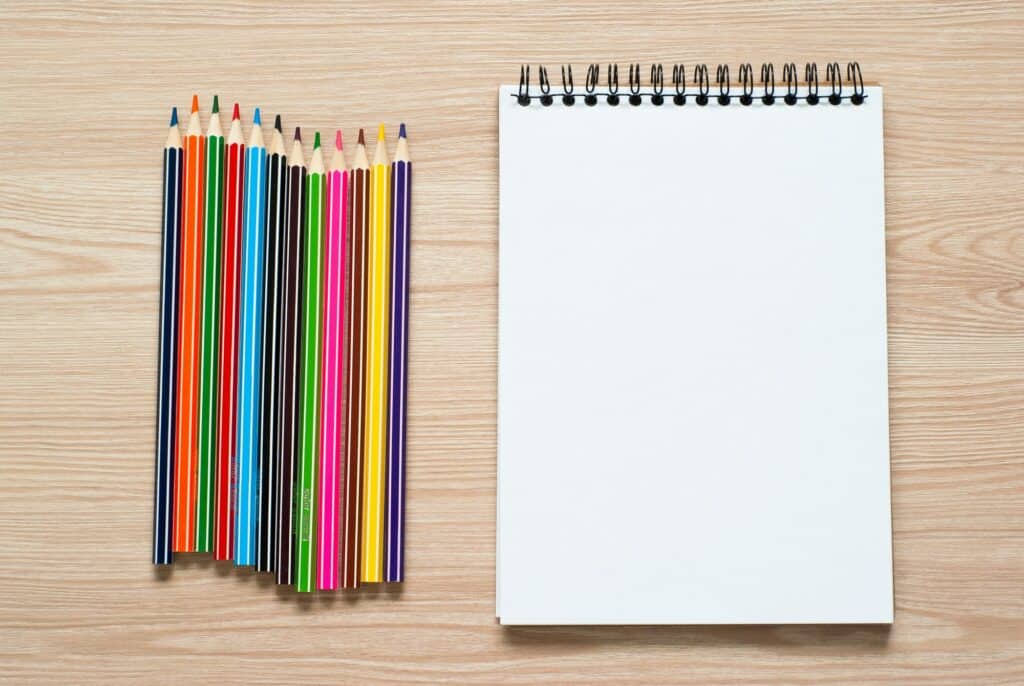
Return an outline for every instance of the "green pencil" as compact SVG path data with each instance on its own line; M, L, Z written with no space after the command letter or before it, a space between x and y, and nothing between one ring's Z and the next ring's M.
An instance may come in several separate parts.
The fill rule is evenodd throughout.
M320 379L320 353L322 306L321 282L322 278L322 243L324 231L324 202L325 176L319 131L315 136L313 153L307 177L306 210L304 311L301 356L301 377L300 442L296 500L298 518L296 552L296 590L302 592L313 591L315 579L315 523L316 511L315 494L318 459Z
M213 545L213 511L216 441L216 410L220 321L219 317L222 224L225 141L220 124L218 96L214 96L212 111L207 133L205 183L205 224L203 254L202 309L200 367L199 419L197 437L198 448L196 526L196 552L211 552Z

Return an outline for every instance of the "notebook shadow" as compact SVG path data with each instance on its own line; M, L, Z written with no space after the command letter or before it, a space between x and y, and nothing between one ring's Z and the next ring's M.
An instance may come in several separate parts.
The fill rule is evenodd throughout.
M891 633L891 625L742 625L622 626L533 626L502 627L502 640L505 645L517 647L540 646L584 648L628 644L661 646L722 647L751 647L808 649L841 648L846 652L865 654L879 654L886 651Z

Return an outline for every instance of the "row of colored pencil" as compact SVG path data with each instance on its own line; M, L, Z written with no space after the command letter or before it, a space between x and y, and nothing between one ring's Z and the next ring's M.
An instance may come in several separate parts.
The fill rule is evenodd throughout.
M176 108L172 113L164 156L163 230L153 563L170 564L176 552L212 552L216 558L274 573L279 584L294 584L297 590L351 588L366 582L401 582L404 576L405 450L411 168L404 124L400 127L394 162L389 162L383 124L371 165L361 129L351 170L346 165L340 130L327 168L317 132L310 163L306 166L299 128L286 156L279 115L266 147L258 107L246 144L237 103L226 140L220 125L218 98L214 99L206 135L201 132L198 97L194 97L186 134L180 135Z

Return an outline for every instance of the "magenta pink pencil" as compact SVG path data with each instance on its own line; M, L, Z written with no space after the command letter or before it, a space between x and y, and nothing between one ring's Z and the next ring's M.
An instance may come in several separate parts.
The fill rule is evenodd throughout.
M321 440L318 508L317 583L320 590L338 589L339 517L339 478L341 473L344 372L343 356L345 275L347 220L348 177L342 147L341 130L336 133L336 147L328 170L326 182L326 220L322 358L321 401Z

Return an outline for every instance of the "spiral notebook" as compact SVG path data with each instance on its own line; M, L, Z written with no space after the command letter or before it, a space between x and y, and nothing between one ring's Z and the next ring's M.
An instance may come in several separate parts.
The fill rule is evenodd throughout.
M500 175L497 615L503 624L706 624L891 623L893 614L888 417L882 88L864 86L858 65L832 65L819 78L816 66L775 68L742 66L733 85L727 68L622 68L593 65L577 84L569 70L521 72L519 84L499 87Z

